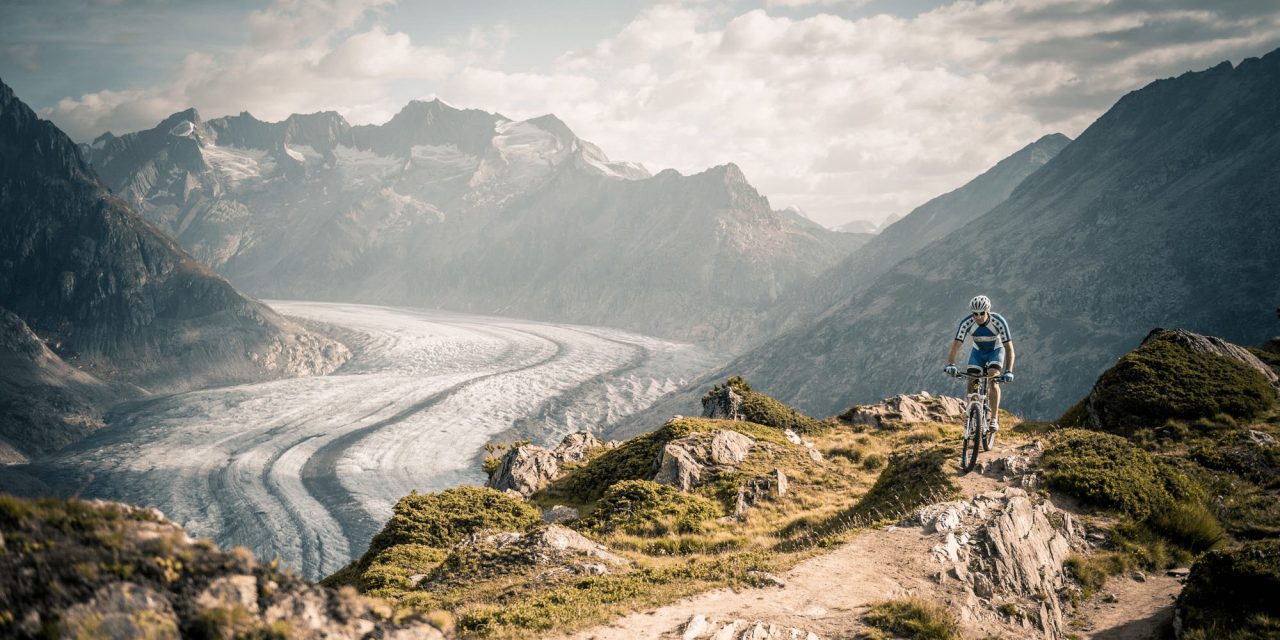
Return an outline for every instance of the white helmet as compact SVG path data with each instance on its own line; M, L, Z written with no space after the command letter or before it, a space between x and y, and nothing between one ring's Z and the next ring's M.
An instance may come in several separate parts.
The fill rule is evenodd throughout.
M992 306L989 298L984 295L978 295L971 299L969 304L969 308L972 313L989 312Z

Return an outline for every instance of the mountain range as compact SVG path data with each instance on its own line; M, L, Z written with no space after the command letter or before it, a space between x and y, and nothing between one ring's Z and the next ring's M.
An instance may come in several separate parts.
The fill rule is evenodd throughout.
M126 397L289 376L328 373L348 357L345 346L309 332L241 294L110 193L68 137L21 102L7 85L0 81L0 345L5 366L0 371L0 440L10 459L55 448L101 423L97 415L106 403Z
M599 148L579 137L552 115L520 121L438 101L410 103L386 124L351 126L335 112L295 115L276 123L262 122L247 114L204 121L194 109L175 114L152 129L120 136L105 134L83 149L110 188L204 262L250 293L265 297L384 303L615 326L668 337L718 342L729 346L785 292L817 276L866 241L865 235L834 233L791 211L774 211L734 164L725 164L688 177L669 169L652 176L640 165L610 161Z
M1182 327L1244 344L1259 344L1277 333L1275 311L1280 293L1280 179L1280 50L1263 56L1158 81L1125 96L1078 137L1018 184L1006 200L926 245L933 214L916 210L845 262L860 267L848 276L848 298L825 311L817 321L791 330L740 357L717 374L744 374L752 384L816 414L829 414L910 388L955 393L940 373L952 335L971 295L986 294L1013 326L1017 380L1006 389L1004 407L1022 415L1054 418L1086 393L1093 379L1153 327ZM919 226L903 246L922 245L903 260L901 251L870 265L892 232L907 230Z

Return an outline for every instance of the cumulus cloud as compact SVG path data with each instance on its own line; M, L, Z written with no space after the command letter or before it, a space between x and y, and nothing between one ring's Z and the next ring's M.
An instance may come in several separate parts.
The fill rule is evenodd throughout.
M423 81L443 79L469 58L465 46L447 50L415 45L405 33L392 31L380 24L365 25L367 19L387 6L391 0L278 0L268 8L250 13L244 25L249 38L244 48L219 56L197 53L187 54L169 81L149 88L122 91L106 90L65 98L40 113L56 122L75 139L87 140L106 130L125 132L148 127L172 113L194 105L207 116L249 111L263 120L280 120L293 113L335 109L351 117L383 120L394 113L394 83L410 80Z
M1145 1L1063 0L993 0L981 3L960 1L911 18L879 15L856 19L820 14L798 20L755 9L722 21L704 5L664 5L645 10L613 37L582 53L564 56L559 72L598 79L594 99L557 100L551 93L525 111L553 111L607 151L656 167L673 166L686 172L733 160L776 206L797 204L821 222L831 224L852 218L878 219L907 210L963 183L1022 146L1056 130L1075 136L1120 96L1157 78L1265 52L1280 44L1280 22L1274 12L1218 11Z
M777 207L796 204L822 223L834 224L853 218L880 220L955 188L1027 143L1056 130L1074 137L1120 96L1153 80L1280 47L1280 13L1245 1L1207 8L1192 0L960 0L908 18L885 14L854 18L825 14L835 0L766 0L765 9L727 14L724 3L670 2L645 8L604 40L551 61L506 60L505 46L522 35L519 26L476 27L428 47L379 19L391 0L278 0L246 19L247 44L231 54L187 56L172 81L148 89L98 92L60 101L45 112L81 140L108 128L127 130L150 126L169 113L193 105L212 115L248 110L268 120L320 109L336 109L354 122L384 122L411 95L430 93L462 107L482 108L518 118L553 113L616 158L692 172L732 160ZM417 90L396 93L407 82Z

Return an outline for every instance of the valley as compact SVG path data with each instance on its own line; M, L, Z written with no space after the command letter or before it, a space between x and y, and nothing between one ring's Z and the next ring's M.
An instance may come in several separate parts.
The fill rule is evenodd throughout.
M476 462L486 443L508 436L553 443L570 431L589 427L607 436L609 427L717 364L716 354L698 347L611 329L348 304L269 302L277 312L308 322L338 326L355 355L336 374L203 390L125 403L109 412L106 429L29 469L59 491L155 507L196 535L211 537L225 547L241 545L314 578L331 573L362 553L400 496L485 481Z

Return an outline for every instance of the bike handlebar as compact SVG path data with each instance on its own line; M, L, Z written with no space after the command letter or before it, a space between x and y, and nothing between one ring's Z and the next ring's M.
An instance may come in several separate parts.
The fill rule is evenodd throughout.
M957 371L954 377L961 378L967 378L976 380L985 378L994 380L1002 377L1003 373L1000 374L990 375L972 374L965 371Z

